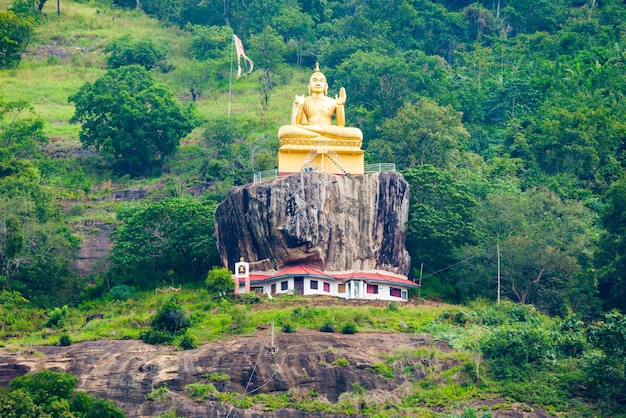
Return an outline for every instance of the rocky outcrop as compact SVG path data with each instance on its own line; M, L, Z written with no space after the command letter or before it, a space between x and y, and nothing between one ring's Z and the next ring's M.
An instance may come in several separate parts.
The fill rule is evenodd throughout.
M405 247L406 223L408 217L409 185L398 172L385 172L358 176L340 176L324 173L301 173L290 176L233 188L216 209L215 217L217 245L224 264L230 268L242 257L251 264L251 270L279 269L294 265L305 264L323 271L384 270L408 276L410 259Z
M210 376L219 372L228 377L222 382L213 382L218 391L252 395L260 393L282 393L291 389L295 394L315 391L320 394L320 398L335 404L342 393L352 391L356 382L371 391L376 390L391 395L405 382L412 378L420 379L424 376L418 370L414 375L391 381L375 373L373 367L380 362L381 356L402 348L431 347L436 343L425 336L406 333L348 335L314 332L299 332L291 334L277 334L275 340L276 352L271 352L266 349L270 342L267 334L210 344L193 350L178 351L166 346L154 346L131 340L117 341L105 340L84 342L65 347L48 346L40 347L31 355L7 352L0 349L0 386L7 387L10 380L17 376L43 369L72 372L78 379L77 389L110 400L126 411L128 417L151 417L173 411L179 416L190 418L227 416L232 406L214 399L200 402L190 399L184 386L194 383L211 383ZM296 418L310 416L306 412L280 408L272 413L251 409L238 410L236 415L243 418L262 417ZM163 399L148 400L146 395L167 384L167 392ZM334 366L338 359L344 359L346 364ZM448 345L440 344L440 349L449 350ZM452 364L442 367L449 369Z

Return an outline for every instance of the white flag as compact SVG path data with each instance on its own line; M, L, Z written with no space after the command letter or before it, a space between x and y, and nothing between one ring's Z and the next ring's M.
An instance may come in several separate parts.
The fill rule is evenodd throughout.
M237 79L241 77L242 73L241 60L242 57L248 64L250 69L245 73L247 74L251 73L253 69L254 62L245 54L242 42L237 36L233 34L234 41L236 49L238 61L238 66Z

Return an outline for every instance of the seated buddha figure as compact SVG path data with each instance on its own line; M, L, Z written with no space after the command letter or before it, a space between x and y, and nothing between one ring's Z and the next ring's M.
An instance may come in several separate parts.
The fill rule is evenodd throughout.
M359 128L345 127L345 113L346 93L344 88L342 87L338 96L334 99L327 96L328 86L326 78L319 68L319 64L316 64L316 69L310 77L308 85L309 91L309 96L295 95L292 112L291 125L282 126L278 132L279 139L311 139L315 138L337 140L362 140L362 133ZM336 125L331 120L335 115Z

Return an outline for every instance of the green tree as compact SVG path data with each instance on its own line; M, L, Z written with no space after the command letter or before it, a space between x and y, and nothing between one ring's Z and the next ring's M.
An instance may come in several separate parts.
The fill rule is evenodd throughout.
M429 164L442 169L452 169L461 161L463 151L467 149L469 134L462 125L460 112L456 112L449 106L440 106L432 100L424 98L413 104L406 104L400 109L395 117L385 121L380 129L382 141L390 147L392 154L387 158L394 160L400 169L404 169L417 165Z
M10 382L9 386L11 390L16 390L21 389L27 392L37 405L46 405L55 400L62 399L70 399L73 392L76 386L77 380L75 376L71 373L57 372L46 370L42 370L32 374L28 374L17 377Z
M40 406L35 404L28 392L22 389L15 389L17 390L12 390L5 394L0 394L0 416L7 418L39 418L46 415Z
M601 399L609 402L623 405L626 400L626 316L614 310L606 314L604 322L596 323L589 327L586 336L590 343L597 351L588 352L584 359L583 367L586 373L586 385L589 389L593 399Z
M167 53L166 49L158 46L150 39L137 40L133 39L131 35L125 35L110 42L103 50L107 55L107 60L108 68L113 69L123 66L136 64L143 66L147 71L159 66L163 66Z
M129 284L144 288L162 284L163 281L169 282L175 278L181 281L199 280L205 277L210 267L218 262L213 221L215 202L200 203L186 198L170 198L162 201L147 204L132 211L123 218L124 222L114 234L110 260L112 264L110 275L114 284Z
M34 22L32 18L28 17L22 17L11 11L0 11L0 68L7 68L16 67L20 63L22 54L29 43L32 34L34 30Z
M458 283L463 294L469 297L480 295L495 298L496 294L498 260L497 245L500 252L501 295L522 303L532 303L543 311L556 315L565 315L569 285L579 273L585 255L590 256L591 244L589 238L591 231L589 223L590 215L581 203L561 200L554 192L538 189L532 189L527 191L501 191L492 193L479 203L475 216L475 229L480 232L481 242L463 252L463 257L479 257L463 265L462 280Z
M113 401L102 399L84 392L76 392L72 400L70 405L72 413L81 418L125 418L125 413L119 408L115 407Z
M424 272L427 274L436 272L454 263L456 250L466 244L475 241L475 232L473 223L475 199L460 182L456 180L447 172L429 165L423 165L410 168L402 173L411 186L411 194L407 227L407 249L410 254L414 269L418 272L422 262L424 266ZM456 299L456 292L448 279L441 279L444 283L440 295L450 299ZM440 280L438 276L430 279L425 285L425 290L436 284Z
M93 146L115 162L121 172L136 175L159 171L164 163L166 157L173 155L177 149L181 138L187 135L196 126L196 121L189 109L183 109L176 101L169 87L165 85L155 83L150 73L139 65L130 65L107 71L105 75L93 83L86 83L68 100L76 105L75 114L70 121L82 123L80 139L84 147Z
M39 147L43 145L47 144L48 140L43 131L44 124L41 118L35 114L32 106L26 102L22 101L17 101L5 102L0 96L0 160L20 158L18 159L37 159L40 155Z
M618 181L612 184L604 197L606 202L601 214L601 222L604 229L600 237L595 255L595 262L600 293L607 311L614 307L626 313L626 175L623 175Z
M230 270L226 268L220 267L213 267L209 272L205 282L209 292L218 294L223 295L228 291L234 289L235 285L232 278L232 274Z
M275 88L285 69L285 56L287 52L287 47L283 39L278 34L274 28L270 26L266 26L263 31L250 37L250 56L253 60L257 69L260 86L261 104L263 111L268 108L272 90Z

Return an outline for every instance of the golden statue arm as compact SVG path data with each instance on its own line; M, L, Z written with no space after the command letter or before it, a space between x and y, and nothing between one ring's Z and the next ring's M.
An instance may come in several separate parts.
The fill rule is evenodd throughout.
M336 118L337 126L345 127L346 120L345 117L345 113L346 93L345 88L341 87L340 90L339 96L336 96L335 99L337 107L336 110Z
M296 95L293 105L291 121L291 125L297 125L301 124L305 99L304 95Z

